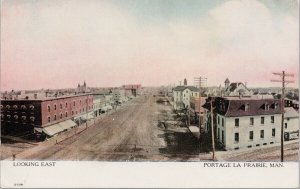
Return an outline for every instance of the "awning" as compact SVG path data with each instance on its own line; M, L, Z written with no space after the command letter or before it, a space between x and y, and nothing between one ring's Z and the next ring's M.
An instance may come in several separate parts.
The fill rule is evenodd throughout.
M43 132L48 135L51 136L55 135L56 134L72 127L76 126L76 123L71 120L67 120L62 122L43 128Z
M72 127L76 126L76 123L71 120L68 120L64 121L59 123L59 124L64 130L67 129L71 128Z
M59 124L56 124L43 128L43 132L49 136L52 136L64 130Z

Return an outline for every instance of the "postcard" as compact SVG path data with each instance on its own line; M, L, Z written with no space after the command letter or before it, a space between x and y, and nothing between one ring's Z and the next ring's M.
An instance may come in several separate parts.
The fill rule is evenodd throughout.
M278 1L272 0L114 0L1 0L1 79L0 86L1 96L1 187L8 188L208 188L299 188L299 0Z

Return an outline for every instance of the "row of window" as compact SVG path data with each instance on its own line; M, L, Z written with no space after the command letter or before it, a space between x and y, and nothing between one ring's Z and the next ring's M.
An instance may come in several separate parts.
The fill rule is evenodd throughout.
M249 139L251 142L254 138L254 134L253 131L249 131ZM236 143L239 142L239 133L235 133L234 136L234 140ZM260 139L264 139L264 134L265 134L264 130L260 130ZM272 130L272 137L275 137L276 133L276 131L274 127Z
M49 113L51 111L51 108L50 105L47 106L47 109ZM57 110L57 107L56 104L53 105L53 108L54 110ZM68 107L68 103L67 102L65 103L65 108L67 108ZM60 109L63 109L63 105L62 104L60 104ZM90 110L91 107L90 106L88 106L88 109ZM75 101L74 101L74 106L75 106ZM84 108L83 108L84 109ZM83 111L84 111L84 110Z
M54 114L53 121L56 121L57 119L57 115L55 115ZM51 121L51 117L49 115L48 117L48 123L52 122ZM61 112L59 118L62 119L63 118L63 114ZM68 117L68 112L65 112L65 117Z
M7 116L6 114L6 119L9 120L11 120L13 117L14 120L18 120L20 117L22 121L26 121L27 119L27 117L25 116L13 115L13 116L8 114ZM35 117L34 116L31 116L29 117L30 121L33 121L31 122L35 121ZM1 114L1 120L4 120L5 118L4 114Z
M26 105L18 105L20 106L16 105L12 105L14 106L8 105L7 105L4 107L8 110L12 108L13 109L17 109L21 108L22 110L26 110L27 109ZM34 106L33 105L29 105L28 107L30 110L34 110ZM3 105L1 105L1 111L3 109Z
M267 103L266 102L263 106L264 111L265 110L269 110L270 109L270 105ZM248 102L246 105L245 103L245 109L243 110L248 111L250 110L250 106ZM276 109L278 108L278 103L277 102L273 104L273 108Z
M56 121L57 119L56 113L53 118L53 121ZM85 112L83 111L86 109L83 108L82 110L80 109L79 113ZM48 116L48 122L51 122L51 118L52 117ZM60 119L64 118L63 117L63 115L61 112L60 114ZM65 117L68 117L68 112L65 112ZM71 111L71 115L74 115L74 111ZM78 111L75 111L75 115L78 114Z
M265 117L260 117L260 123L261 125L265 124ZM274 116L271 116L270 119L270 123L274 124L275 122ZM254 117L250 117L250 125L254 125ZM235 126L238 127L239 125L239 118L236 118L235 121Z
M221 121L221 126L224 126L224 118L220 119L219 115L217 119L218 124L220 124ZM237 118L235 120L235 125L237 128L240 124L240 120L241 119ZM250 117L249 119L249 123L250 125L254 125L254 117ZM265 117L260 117L260 124L263 125L265 124ZM273 124L275 123L275 119L274 116L271 116L270 119L270 123Z

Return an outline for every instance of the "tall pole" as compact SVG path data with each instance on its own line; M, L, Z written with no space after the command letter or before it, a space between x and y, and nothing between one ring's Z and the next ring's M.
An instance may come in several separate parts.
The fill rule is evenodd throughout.
M284 105L285 89L285 84L288 83L293 83L293 81L288 81L284 78L287 77L292 77L295 75L291 74L285 73L285 71L282 71L282 73L275 72L272 74L281 76L281 79L283 80L270 80L273 82L280 82L282 83L282 87L281 104L281 118L282 116L281 123L281 162L285 161L284 160L284 109L285 103Z
M88 96L87 94L86 105L86 128L87 130L88 125L87 121L88 123Z
M207 78L199 77L200 78L195 78L195 82L198 83L199 87L199 102L198 106L199 114L199 152L200 154L201 144L201 100L202 86L202 82L206 82Z
M211 132L212 136L212 145L213 153L212 158L214 162L215 159L215 151L214 136L214 132L213 117L213 112L212 97L211 99L210 105L211 113L211 130L212 134Z

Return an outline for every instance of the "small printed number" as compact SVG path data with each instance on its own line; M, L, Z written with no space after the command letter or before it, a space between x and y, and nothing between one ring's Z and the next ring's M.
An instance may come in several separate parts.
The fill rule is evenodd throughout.
M23 184L21 183L15 183L14 186L23 186Z

